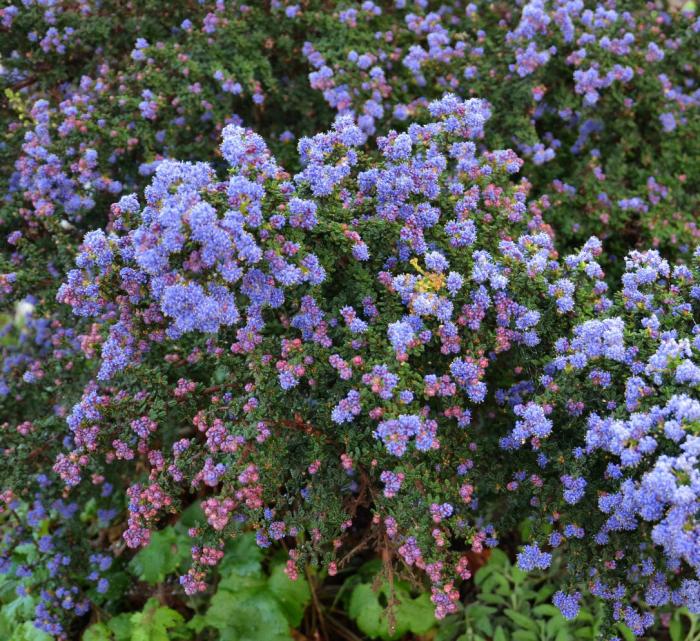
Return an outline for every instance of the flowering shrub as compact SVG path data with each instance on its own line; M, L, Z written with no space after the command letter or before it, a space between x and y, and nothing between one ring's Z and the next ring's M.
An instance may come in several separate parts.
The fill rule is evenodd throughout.
M672 267L655 251L630 253L615 306L606 318L586 321L555 343L556 354L539 380L543 391L526 405L515 406L515 414L536 413L546 422L561 426L542 438L522 439L514 433L502 440L504 449L532 450L530 467L522 467L515 475L514 487L529 488L530 504L540 517L535 520L538 540L518 557L520 566L528 569L540 562L547 566L550 555L539 550L539 545L568 548L571 569L590 580L591 592L614 603L614 617L623 620L638 635L654 621L650 614L630 605L630 600L656 606L671 603L697 612L700 594L697 551L697 473L698 439L696 432L700 406L694 392L699 384L700 369L696 363L700 332L694 319L700 295L697 265ZM577 614L576 595L561 595L564 616ZM586 551L592 546L599 550L595 561Z
M447 2L438 7L418 7L424 3L397 2L390 6L363 3L362 8L336 11L338 30L306 43L304 51L313 69L310 82L340 114L355 113L361 128L371 134L422 116L429 101L446 91L486 99L499 108L487 131L491 146L514 146L526 159L526 173L540 193L547 193L554 206L550 214L561 239L577 242L596 232L621 259L629 246L640 242L687 254L690 237L699 237L695 218L698 202L688 178L697 168L687 145L697 133L697 56L699 24L693 12L666 9L662 3L644 2L604 3L531 0L518 5L494 2Z
M96 317L109 332L102 344L99 371L68 418L73 447L58 455L54 469L67 486L76 486L89 468L116 460L146 459L151 469L148 481L129 486L130 514L125 540L133 548L146 543L156 518L177 506L182 493L205 487L218 489L203 504L209 527L195 533L210 557L198 558L182 582L188 593L204 589L203 566L217 564L216 539L243 526L256 528L260 546L292 535L300 543L291 551L288 572L294 576L304 555L321 555L326 540L338 551L360 510L371 508L374 525L365 536L395 541L399 557L428 571L438 615L454 609L454 576L468 577L466 556L443 557L453 533L477 548L494 540L492 527L471 515L479 497L471 471L481 454L468 425L484 422L475 414L489 392L487 372L519 346L537 358L546 344L538 328L560 322L576 298L580 307L602 311L608 303L595 259L600 244L592 242L566 264L559 263L536 203L527 205L527 182L513 185L507 180L522 164L512 152L477 152L470 138L478 136L489 114L485 103L446 97L430 106L436 121L378 139L382 162L363 162L363 132L348 119L339 119L330 132L300 141L304 170L291 179L276 163L259 137L233 125L224 129L221 150L232 172L222 181L207 164L162 163L145 193L147 206L128 196L112 208L111 233L90 232L58 297L80 316ZM130 416L128 405L172 403L174 397L199 439L169 437L158 415ZM173 387L145 385L142 372L161 368ZM193 366L222 380L186 380ZM284 471L265 462L282 455L295 465ZM323 558L335 572L337 552ZM135 379L142 381L132 400Z
M698 21L693 12L649 3L528 2L520 6L447 2L432 13L422 2L345 5L198 3L194 4L25 2L0 9L4 82L0 277L2 437L4 460L0 486L0 595L16 593L26 623L58 640L79 636L89 612L121 612L130 573L188 598L182 609L216 611L244 589L226 576L236 548L251 532L259 549L284 547L284 559L253 571L283 632L301 618L285 610L288 590L306 603L311 571L330 577L349 570L357 553L380 553L384 579L371 607L386 597L390 612L373 626L391 637L392 588L443 618L460 610L460 591L484 550L504 543L523 572L548 571L556 547L565 551L568 581L550 596L564 618L576 618L585 589L609 604L611 617L642 636L660 607L699 611L696 437L698 254L690 249L698 203L695 191ZM159 634L190 634L161 591L129 625L158 619ZM151 571L149 560L169 545L173 560ZM237 636L220 612L210 626ZM404 630L426 630L426 621L412 620ZM429 591L422 596L410 591L406 578Z
M221 128L227 123L255 123L283 155L294 157L292 142L298 134L316 131L327 119L321 100L307 90L306 72L294 50L304 26L285 17L282 9L247 6L228 10L224 3L195 3L194 13L155 2L58 2L43 9L43 3L26 2L0 10L0 55L8 68L3 73L9 103L2 108L9 135L1 150L3 164L0 215L8 229L16 232L14 246L23 238L47 248L36 256L57 279L70 265L63 258L77 247L84 232L107 223L105 213L120 194L145 187L158 163L167 157L194 158L213 156ZM26 269L13 289L23 295L36 289L37 281ZM3 260L0 273L13 271Z

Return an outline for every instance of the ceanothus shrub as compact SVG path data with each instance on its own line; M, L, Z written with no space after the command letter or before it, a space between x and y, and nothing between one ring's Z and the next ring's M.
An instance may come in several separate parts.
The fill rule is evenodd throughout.
M438 617L453 611L459 595L455 581L470 576L465 552L497 543L493 497L503 493L492 458L499 453L497 419L510 420L507 401L531 389L523 362L541 363L552 349L551 337L567 331L576 313L588 317L603 313L610 303L596 258L602 248L596 239L565 261L559 261L539 202L527 202L528 181L513 182L522 163L512 151L480 151L476 143L491 112L485 102L447 96L429 106L434 121L377 140L382 160L372 161L361 148L366 136L349 118L339 118L331 131L299 142L303 170L292 178L276 163L260 137L235 125L224 129L221 151L231 169L223 179L206 163L162 162L143 198L128 195L113 206L109 228L88 233L57 299L98 324L99 368L66 420L71 434L53 466L69 494L119 468L128 502L127 547L139 548L162 519L199 497L207 520L194 530L193 565L180 582L189 595L205 589L207 569L219 562L225 540L243 529L255 529L260 547L284 539L290 543L288 574L294 578L303 562L322 563L332 574L348 561L350 542L373 547L428 574Z
M515 405L515 413L522 418L500 444L519 461L510 489L533 508L534 539L519 555L520 566L529 570L549 562L548 549L564 546L572 578L586 578L593 593L611 602L614 618L623 620L638 636L653 623L653 615L643 606L684 605L692 612L700 612L700 524L697 519L700 491L700 477L698 473L700 405L697 392L700 385L700 328L697 324L700 294L697 250L693 265L671 265L655 251L633 252L627 257L620 293L616 294L614 307L602 318L589 319L555 341L555 352L539 381L540 392L525 404ZM534 436L523 432L529 415L541 415L552 429ZM559 594L565 616L576 616L580 594Z
M193 559L181 587L197 595L238 531L255 530L261 547L284 540L292 577L309 561L335 574L357 550L378 550L387 570L429 580L438 616L452 612L469 552L510 537L523 518L531 515L534 533L519 557L525 569L546 567L552 545L566 545L572 581L552 598L566 616L575 615L579 598L572 583L588 577L592 591L611 602L613 614L640 634L651 619L644 605L697 605L695 421L695 268L666 265L655 253L631 254L622 293L608 301L600 261L616 276L629 249L653 246L687 262L696 224L698 21L693 9L665 2L427 2L299 3L13 0L0 10L1 105L0 176L0 403L3 464L0 491L0 565L5 589L37 601L35 624L60 639L77 636L91 607L113 609L126 600L124 565L155 531L202 505L202 523L192 525ZM333 109L343 115L330 132L302 140L296 155L292 138L329 128Z
M18 1L0 9L0 80L8 98L0 106L4 134L0 149L0 224L4 250L0 256L0 297L12 293L17 300L46 287L40 275L46 271L54 273L53 286L70 267L84 232L105 225L109 205L122 194L141 190L149 181L157 164L167 158L215 158L221 128L230 123L253 125L283 157L296 158L292 140L327 127L331 118L320 96L308 89L308 69L297 44L308 30L306 20L290 20L281 6L254 3L249 5L211 1L182 6L156 0L81 2L58 0L50 2ZM45 269L24 269L23 264L39 260Z
M691 147L697 131L699 22L693 4L642 1L606 2L583 0L532 0L521 3L450 0L438 5L418 2L364 3L361 8L339 7L334 14L337 31L310 35L303 50L311 66L310 83L339 114L353 114L365 132L381 134L425 115L427 104L447 90L466 98L478 95L498 107L487 129L489 146L513 146L526 161L525 171L538 194L547 193L553 204L548 220L555 223L559 240L573 245L595 232L620 259L634 245L662 247L673 254L688 253L699 232L693 212L697 209L697 195L690 178L697 169L697 156Z

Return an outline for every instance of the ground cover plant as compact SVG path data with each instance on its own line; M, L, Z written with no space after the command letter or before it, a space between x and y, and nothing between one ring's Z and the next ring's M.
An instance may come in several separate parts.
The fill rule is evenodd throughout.
M700 22L693 3L583 0L304 2L22 0L0 7L0 169L0 304L2 367L0 374L0 631L12 641L337 638L552 641L570 639L697 638L700 607L700 433L700 275L698 174Z

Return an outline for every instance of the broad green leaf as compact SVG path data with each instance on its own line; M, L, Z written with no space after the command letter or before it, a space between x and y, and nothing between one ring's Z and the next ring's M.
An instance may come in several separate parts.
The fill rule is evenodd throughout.
M465 608L465 612L468 616L474 620L490 616L492 614L498 610L492 607L483 605L478 603L472 603Z
M9 574L0 574L0 601L6 603L16 599L16 588L18 584L17 580L9 578Z
M498 585L494 591L498 594L505 596L509 596L512 591L512 587L507 578L499 574L497 574L493 577Z
M429 630L435 626L437 622L434 616L434 608L427 593L423 593L414 599L407 593L400 597L401 602L396 609L396 618L402 622L406 626L408 630L414 634L425 634Z
M304 577L300 577L295 581L290 580L284 571L285 565L278 565L273 568L270 576L268 580L268 587L277 599L286 616L289 623L292 627L296 627L301 623L305 609L310 600L311 595L308 583Z
M16 626L8 620L8 619L0 610L0 638L9 638L12 634L13 630Z
M513 581L516 585L520 585L525 582L528 577L528 573L524 571L517 567L513 567L511 573L511 577Z
M507 579L497 572L494 572L482 583L481 588L482 592L489 593L496 591L496 588L501 588L497 593L504 594L508 594L510 591L510 587Z
M538 641L537 635L534 631L528 630L519 629L512 633L512 638L516 641Z
M195 526L197 522L202 523L206 518L199 502L197 502L192 504L183 511L180 516L177 525L178 527L187 528Z
M53 641L53 637L43 631L38 629L32 622L26 621L16 628L12 636L8 641Z
M30 596L23 596L15 599L2 607L2 614L12 623L18 623L29 618L33 618L35 603L34 599Z
M589 610L584 607L582 607L579 612L577 616L577 621L582 622L592 622L596 619Z
M116 641L130 641L131 637L131 630L132 626L131 621L131 613L124 613L114 617L107 622L107 626L114 635Z
M163 530L152 534L149 544L135 555L129 564L130 570L140 579L150 584L154 584L164 581L166 577L177 569L182 562L189 558L190 554L189 546L185 537L178 534L173 527L169 526Z
M483 566L478 570L474 576L474 583L479 587L490 575L496 571L496 567L487 564Z
M181 614L170 608L161 606L156 599L149 599L144 607L143 612L132 614L130 618L132 626L131 641L169 641L168 630L183 624L184 620Z
M669 626L669 633L672 641L683 641L683 634L684 636L683 627L680 618L674 617Z
M219 591L227 591L230 593L236 593L246 591L261 591L267 588L267 580L260 567L257 572L252 572L252 565L249 569L251 573L246 573L240 574L233 572L223 577L219 584Z
M394 595L397 602L392 610L394 625L393 632L389 627L390 618L389 609L385 607L379 599L383 595L388 602L391 595L389 586L384 582L376 592L369 583L363 583L356 586L351 595L348 613L356 622L360 630L372 638L391 639L397 639L409 632L416 634L423 634L435 626L434 609L426 592L413 599L403 583L394 586Z
M498 609L477 603L472 603L465 610L465 616L472 620L475 628L490 636L493 634L493 627L491 619L491 615Z
M228 542L225 549L225 554L219 567L219 571L224 578L228 575L235 574L240 576L257 574L261 572L261 562L263 555L263 550L255 543L255 535L251 534L240 535Z
M524 585L519 587L518 593L520 597L528 601L535 601L537 598L538 592L534 590L529 589Z
M226 590L218 590L214 596L205 617L207 625L217 628L220 632L220 641L290 641L289 624L280 604L273 594L268 589L253 589L233 593Z
M457 641L456 636L463 628L463 617L457 614L453 614L445 618L441 623L436 633L434 641Z
M95 623L86 629L83 634L82 641L113 641L114 638L109 629L104 623Z
M349 616L354 619L359 629L365 634L371 638L391 639L398 638L404 634L407 630L400 630L398 624L394 634L390 633L385 608L379 603L378 596L370 584L363 583L356 586L351 595L348 611Z
M208 624L207 620L205 616L200 614L195 614L187 623L187 628L193 630L197 633L201 632L202 630L206 628Z
M525 519L520 523L518 527L520 534L522 540L526 541L531 540L534 529L534 521L530 519Z

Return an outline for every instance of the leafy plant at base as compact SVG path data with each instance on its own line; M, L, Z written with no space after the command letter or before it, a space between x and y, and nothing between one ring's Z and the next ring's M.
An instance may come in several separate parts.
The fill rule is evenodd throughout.
M562 559L557 557L549 569L538 575L526 573L511 563L506 554L499 549L491 550L489 561L476 572L474 579L474 593L467 596L460 612L448 618L440 625L435 641L597 641L606 628L605 616L600 603L593 599L588 599L573 621L567 621L558 609L548 601L562 582ZM615 631L625 639L634 638L630 629L619 623Z
M82 641L174 641L191 638L190 631L184 627L184 617L178 612L162 605L155 599L148 599L142 611L131 614L122 614L106 623L98 623L91 626L85 631Z
M129 563L129 570L140 579L150 584L156 584L162 582L185 564L190 558L190 546L186 534L178 532L173 526L169 526L153 534L148 545L136 554Z
M393 641L403 638L407 634L424 634L436 626L432 604L427 593L412 596L409 585L403 581L395 581L392 585L385 579L368 583L360 583L353 588L349 601L347 613L355 622L360 630L371 639L381 639L385 641Z
M291 641L290 629L300 624L306 607L311 597L307 581L303 576L292 582L284 572L284 562L272 560L269 574L262 569L262 551L255 545L254 536L246 535L235 539L228 547L225 563L220 567L221 579L205 614L195 622L195 628L212 627L217 629L221 641Z

